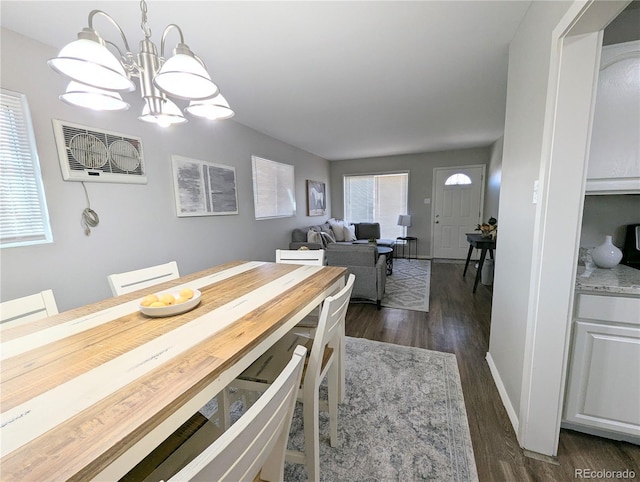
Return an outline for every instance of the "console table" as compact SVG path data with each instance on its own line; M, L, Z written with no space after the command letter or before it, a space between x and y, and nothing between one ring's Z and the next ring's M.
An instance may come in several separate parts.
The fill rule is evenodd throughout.
M496 241L491 238L484 238L481 234L471 233L467 233L466 236L469 243L469 248L463 273L463 278L466 274L467 270L474 247L475 248L480 250L481 252L473 288L473 293L475 293L481 276L481 273L487 251L489 251L490 258L494 260L494 255L493 251L496 246Z

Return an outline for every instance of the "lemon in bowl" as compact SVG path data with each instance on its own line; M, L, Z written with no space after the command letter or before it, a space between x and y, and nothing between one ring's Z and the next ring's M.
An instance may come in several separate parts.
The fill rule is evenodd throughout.
M171 316L187 312L196 307L201 302L201 291L194 289L186 288L176 292L168 292L148 295L141 299L139 303L139 308L142 313L151 317L162 317ZM191 295L189 298L180 295Z

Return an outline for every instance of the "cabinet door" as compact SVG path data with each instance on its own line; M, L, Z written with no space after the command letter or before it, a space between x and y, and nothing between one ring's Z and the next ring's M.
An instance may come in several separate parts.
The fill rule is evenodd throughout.
M635 327L609 325L577 321L575 327L574 349L569 375L565 414L565 419L574 423L622 433L640 436L640 329Z
M587 192L608 191L638 192L640 188L640 144L637 139L640 128L640 85L638 81L640 74L640 40L621 44L612 45L603 47L600 72L596 97L587 178Z

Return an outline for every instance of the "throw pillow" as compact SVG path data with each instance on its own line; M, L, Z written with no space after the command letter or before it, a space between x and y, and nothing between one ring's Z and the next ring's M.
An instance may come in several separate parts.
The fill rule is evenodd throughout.
M307 242L312 243L320 244L320 245L324 246L323 243L322 235L318 232L313 230L309 230L307 234Z
M341 221L335 221L333 222L330 223L334 236L336 242L345 241L344 234L344 223Z
M324 248L325 247L329 244L337 242L335 238L329 233L325 232L321 232L320 234L322 238L323 244Z
M344 228L344 240L347 241L356 241L357 239L355 233L355 225L345 225Z

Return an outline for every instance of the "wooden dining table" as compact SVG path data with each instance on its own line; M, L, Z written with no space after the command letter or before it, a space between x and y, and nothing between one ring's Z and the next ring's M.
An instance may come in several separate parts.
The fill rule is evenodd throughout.
M2 481L90 480L115 481L125 474L326 298L343 287L346 270L339 267L292 265L253 261L234 261L136 292L108 299L19 326L0 328L0 468ZM200 290L201 301L193 310L165 318L148 317L139 311L139 302L146 294L178 291L185 287Z

